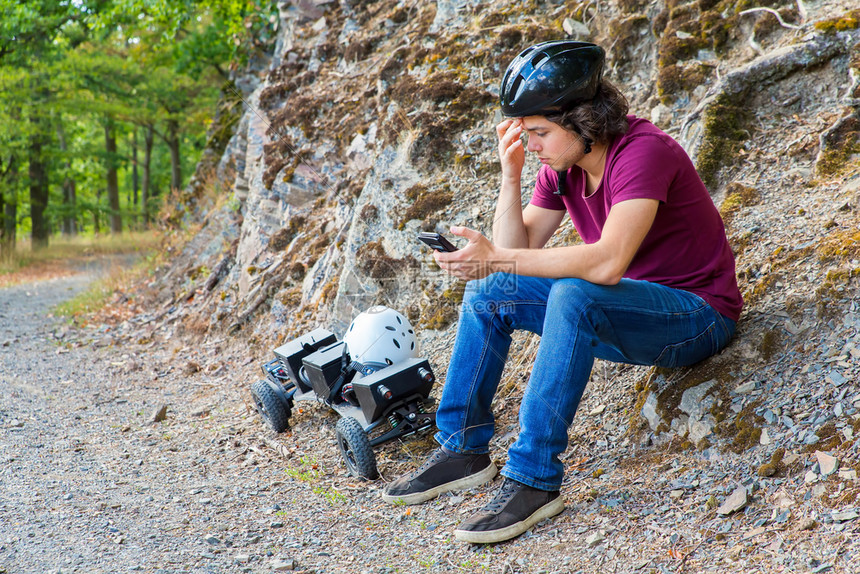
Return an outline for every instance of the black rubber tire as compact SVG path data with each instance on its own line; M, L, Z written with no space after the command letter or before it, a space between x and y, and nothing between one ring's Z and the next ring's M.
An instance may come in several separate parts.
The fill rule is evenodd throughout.
M254 403L256 409L270 428L277 433L281 433L288 429L289 425L288 421L291 414L291 406L285 403L270 386L268 382L263 379L254 383L251 388L251 393Z
M379 477L375 455L366 432L355 418L347 416L341 418L336 425L337 442L349 473L355 477L374 480Z

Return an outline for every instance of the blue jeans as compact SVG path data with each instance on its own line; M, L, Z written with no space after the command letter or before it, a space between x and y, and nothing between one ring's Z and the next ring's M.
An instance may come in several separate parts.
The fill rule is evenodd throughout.
M486 453L495 428L491 405L501 377L514 330L523 329L542 336L519 412L519 437L509 449L503 475L541 490L559 490L563 477L563 466L559 458L569 442L567 433L590 376L595 358L627 363L671 367L690 365L721 351L733 336L736 323L720 314L697 295L650 282L625 279L613 286L598 285L579 279L546 279L500 273L467 284L454 347L436 418L438 443L458 453Z

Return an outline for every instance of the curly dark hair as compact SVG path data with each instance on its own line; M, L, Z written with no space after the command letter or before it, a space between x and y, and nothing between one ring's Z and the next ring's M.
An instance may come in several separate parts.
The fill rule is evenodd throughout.
M629 105L625 96L612 84L606 80L601 80L596 95L592 100L576 104L570 109L563 112L547 115L546 118L566 129L578 133L586 143L609 143L617 136L625 134L629 127L627 116Z

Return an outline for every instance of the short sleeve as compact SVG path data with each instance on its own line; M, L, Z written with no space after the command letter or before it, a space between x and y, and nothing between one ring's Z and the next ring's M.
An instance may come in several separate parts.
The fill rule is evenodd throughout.
M667 201L670 187L677 174L681 164L674 148L658 134L642 134L631 138L624 147L617 152L606 179L610 182L610 201L611 205L630 199L656 199L663 203Z

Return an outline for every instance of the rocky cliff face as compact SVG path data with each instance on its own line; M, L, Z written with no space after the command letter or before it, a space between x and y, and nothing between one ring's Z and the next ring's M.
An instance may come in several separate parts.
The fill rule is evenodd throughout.
M744 0L696 2L540 2L297 0L282 5L276 50L261 72L240 79L242 116L221 158L196 174L196 215L185 222L194 232L156 285L179 311L171 333L242 342L258 360L280 342L320 325L340 333L357 312L380 302L407 313L440 373L444 373L462 285L442 274L415 234L460 223L490 233L498 175L493 125L498 122L497 85L506 64L521 48L541 40L569 37L596 41L609 49L608 76L629 96L632 113L649 118L682 141L696 162L726 222L747 304L736 342L723 354L695 367L671 372L598 363L571 442L631 449L654 442L703 452L705 459L733 449L763 464L777 446L798 451L816 444L857 460L854 438L860 404L860 310L857 299L860 252L858 105L858 13L839 0L810 3L770 0L756 8ZM510 394L528 373L536 338L518 338L507 380ZM578 240L567 225L552 240L559 244ZM499 423L514 429L514 413L508 413ZM539 166L529 163L524 190Z

